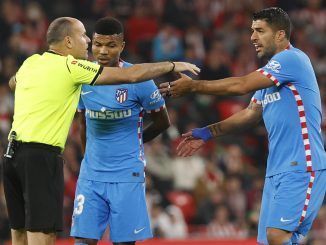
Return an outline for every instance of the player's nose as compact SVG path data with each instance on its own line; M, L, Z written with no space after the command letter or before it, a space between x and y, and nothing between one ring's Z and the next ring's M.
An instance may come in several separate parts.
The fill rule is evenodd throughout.
M100 54L108 54L108 48L104 47L101 47L100 50Z
M258 38L256 32L252 32L250 39L252 42L256 41Z

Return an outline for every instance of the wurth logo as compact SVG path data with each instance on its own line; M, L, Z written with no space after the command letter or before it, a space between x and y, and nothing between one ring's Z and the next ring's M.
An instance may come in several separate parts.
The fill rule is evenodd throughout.
M275 92L275 93L265 95L264 99L262 101L262 105L263 107L268 104L271 103L272 103L281 99L280 93L279 92Z

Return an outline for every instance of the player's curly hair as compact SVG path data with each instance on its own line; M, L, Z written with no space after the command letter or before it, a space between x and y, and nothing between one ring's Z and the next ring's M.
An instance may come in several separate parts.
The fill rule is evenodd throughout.
M253 20L263 20L267 22L274 30L284 30L287 39L290 39L291 31L291 21L287 13L282 9L278 7L270 7L272 8L267 8L260 11L254 13L253 16Z
M123 34L124 32L123 26L120 21L114 18L110 17L105 17L100 19L95 23L94 32L101 35L108 35L119 34Z

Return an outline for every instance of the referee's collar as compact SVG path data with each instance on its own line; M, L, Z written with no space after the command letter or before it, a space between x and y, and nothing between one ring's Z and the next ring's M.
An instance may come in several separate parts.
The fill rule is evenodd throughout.
M62 56L63 55L52 50L47 50L46 52L58 55Z

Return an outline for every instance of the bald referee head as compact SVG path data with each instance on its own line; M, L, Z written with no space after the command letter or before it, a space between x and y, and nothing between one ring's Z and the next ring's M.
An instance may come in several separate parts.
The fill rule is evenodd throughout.
M87 49L90 42L90 38L86 35L86 31L84 25L77 19L69 17L61 17L54 20L50 25L47 32L47 41L49 48L55 50L65 56L69 54L78 59L87 59L88 55L88 51Z

